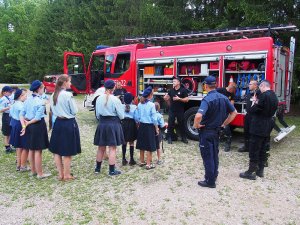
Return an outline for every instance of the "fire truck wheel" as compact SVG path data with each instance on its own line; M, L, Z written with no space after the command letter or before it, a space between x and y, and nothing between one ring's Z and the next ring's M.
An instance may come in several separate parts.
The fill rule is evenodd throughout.
M187 133L188 138L194 140L199 140L198 133L197 129L193 128L194 118L198 110L198 107L193 107L189 109L184 113L184 121L185 129Z

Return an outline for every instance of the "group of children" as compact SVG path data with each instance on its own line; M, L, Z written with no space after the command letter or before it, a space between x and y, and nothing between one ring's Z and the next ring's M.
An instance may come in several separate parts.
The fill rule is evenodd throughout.
M94 144L98 146L98 151L96 161L95 173L100 173L103 158L106 151L106 146L109 146L109 175L119 175L121 172L115 169L115 164L116 146L122 145L122 165L134 165L137 163L134 159L134 143L136 140L136 148L140 150L140 160L139 164L141 167L145 166L147 170L155 168L155 166L152 160L152 153L156 151L157 153L157 164L162 164L161 155L161 149L162 135L161 131L166 125L164 122L163 116L159 113L160 108L158 103L154 103L151 101L153 97L153 92L151 87L145 89L137 107L133 102L134 96L130 93L124 93L124 104L122 104L118 97L113 95L113 91L115 87L115 83L111 80L107 80L104 85L106 92L97 99L95 109L97 118L99 119L99 124L96 131L94 139ZM130 148L130 159L128 163L126 156L127 144L129 143ZM147 154L147 159L145 162L145 151Z
M59 180L68 180L76 178L70 173L71 157L81 152L79 132L77 124L74 118L77 111L76 105L72 98L72 94L66 91L70 86L70 79L67 75L63 75L58 79L56 88L50 102L51 106L51 110L56 119L53 129L51 137L49 142L47 127L45 122L46 110L46 103L49 101L44 93L44 85L38 80L33 81L30 87L31 94L27 96L27 91L24 89L17 89L14 94L10 87L6 86L2 88L2 96L0 100L0 112L2 112L2 132L5 137L5 141L6 149L11 149L10 145L16 148L17 156L17 171L31 171L31 175L41 179L51 176L51 173L44 173L42 167L42 150L49 148L54 155L55 162L59 173ZM28 159L30 163L30 169L27 165ZM61 125L61 120L67 121Z
M50 116L53 120L51 123L53 126L51 137L49 142L47 127L45 122L46 110L46 105L49 101L44 93L44 85L36 79L31 85L29 90L33 92L29 96L26 89L17 89L13 94L13 89L8 86L3 87L0 100L0 112L2 112L2 130L6 152L8 153L12 151L11 145L16 149L17 163L17 171L31 171L31 175L41 179L51 176L51 173L44 173L42 167L42 150L49 148L50 152L54 153L54 159L58 172L58 180L73 180L75 178L71 172L71 157L81 153L80 137L77 123L75 117L78 110L74 101L71 93L66 91L71 85L70 77L63 75L58 78L55 90L50 99ZM95 134L94 143L98 148L96 159L96 164L95 173L100 173L102 161L106 152L106 146L109 146L109 175L119 175L121 172L115 169L116 155L116 147L122 144L122 165L135 165L134 154L134 143L136 140L136 148L140 150L140 166L149 169L155 168L152 158L152 152L157 152L157 164L162 164L161 155L162 130L166 125L164 122L163 116L159 113L160 109L159 103L152 103L153 93L151 86L145 90L137 107L133 102L134 96L130 93L124 94L124 104L122 104L119 98L113 95L113 91L115 87L114 81L110 80L105 82L105 93L97 99L96 106L96 114L100 121ZM127 143L129 143L130 149L130 159L128 163L126 157L126 153ZM147 154L147 159L145 162L145 151ZM30 167L27 165L29 159Z

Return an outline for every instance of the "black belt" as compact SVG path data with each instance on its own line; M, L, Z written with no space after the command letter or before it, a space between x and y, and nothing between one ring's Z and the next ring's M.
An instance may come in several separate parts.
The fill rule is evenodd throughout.
M203 127L204 128L200 128L197 130L204 131L219 131L223 128L219 127L215 128L211 128Z
M57 117L57 119L66 120L70 118L64 117Z

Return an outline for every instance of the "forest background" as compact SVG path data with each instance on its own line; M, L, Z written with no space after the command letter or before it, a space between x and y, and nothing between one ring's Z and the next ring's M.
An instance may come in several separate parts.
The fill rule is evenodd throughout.
M113 46L122 44L122 38L129 36L142 36L146 35L228 28L242 26L252 26L274 24L293 24L300 28L300 0L204 0L0 0L0 83L28 83L35 79L41 79L46 74L55 74L62 73L63 57L63 51L72 51L85 53L87 61L96 45L102 44ZM296 49L293 84L292 101L300 100L300 81L300 53L299 49L300 43L300 33L286 33L281 37L285 44L289 46L289 37L293 34L296 38ZM173 42L161 44L175 44Z

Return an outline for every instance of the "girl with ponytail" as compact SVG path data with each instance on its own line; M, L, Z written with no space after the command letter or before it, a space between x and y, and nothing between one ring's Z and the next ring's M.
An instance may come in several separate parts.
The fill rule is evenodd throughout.
M80 137L79 132L78 125L75 119L78 110L73 97L72 93L65 91L70 88L71 82L69 75L62 75L57 79L55 90L53 94L50 99L50 106L54 117L56 118L54 123L51 137L49 150L54 154L54 158L59 175L57 179L63 181L74 180L75 178L71 172L71 165L72 157L76 155L81 153Z

